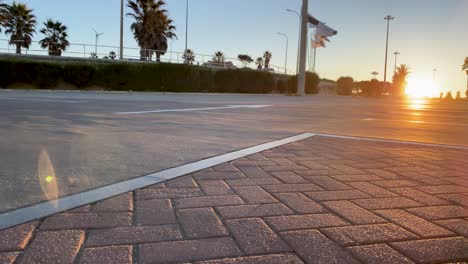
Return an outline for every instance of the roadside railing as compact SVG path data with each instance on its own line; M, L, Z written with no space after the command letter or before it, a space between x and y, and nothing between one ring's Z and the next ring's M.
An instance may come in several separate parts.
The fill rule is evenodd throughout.
M89 59L111 59L110 54L112 51L115 55L115 60L119 60L120 47L116 46L99 45L79 43L70 43L66 50L61 52L61 57ZM194 65L204 66L216 68L244 68L244 63L237 58L233 58L225 57L225 63L216 63L212 61L213 55L202 54L194 53L195 60L191 63ZM153 63L157 63L156 56L157 50L143 50L139 48L127 47L123 47L123 60L128 61L135 61ZM181 64L185 63L183 56L184 52L168 50L168 51L161 51L164 55L160 55L160 62ZM48 50L41 47L40 43L37 41L33 41L28 49L22 48L21 51L22 55L50 56ZM11 44L9 40L4 39L0 39L0 53L16 54L16 45ZM273 65L268 66L272 72L283 74L293 74L293 71L285 71L285 68ZM246 66L252 69L256 69L256 65L252 63Z

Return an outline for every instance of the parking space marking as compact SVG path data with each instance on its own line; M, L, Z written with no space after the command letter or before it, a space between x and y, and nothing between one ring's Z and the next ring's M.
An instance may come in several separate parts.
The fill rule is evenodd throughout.
M124 112L116 112L113 114L126 115L137 114L158 113L179 112L203 111L210 110L232 109L239 108L253 108L251 109L259 108L263 108L273 106L271 105L225 105L227 106L217 107L196 108L174 109L166 109L152 110L146 111Z
M0 100L11 100L28 101L37 101L50 102L54 102L71 103L85 103L89 101L76 101L62 100L46 99L28 98L20 98L4 97L0 97Z

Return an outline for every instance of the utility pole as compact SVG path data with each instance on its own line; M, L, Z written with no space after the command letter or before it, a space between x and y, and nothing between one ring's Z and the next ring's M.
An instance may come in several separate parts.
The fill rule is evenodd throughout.
M388 51L389 33L390 21L395 19L395 17L390 16L392 15L388 15L383 19L387 20L387 32L386 43L385 60L384 81L384 85L386 85L387 77L387 65Z
M279 35L284 37L286 41L285 59L285 74L287 74L287 68L288 52L288 42L289 42L288 38L286 34L282 33L278 32L280 33L276 33Z
M186 0L186 24L185 45L185 52L188 48L188 26L189 10L189 0Z
M120 54L119 56L120 60L123 60L123 41L124 23L124 0L121 0L120 20Z
M399 55L401 54L397 51L395 53L394 51L395 58L395 60L394 73L398 72L397 71L397 59L398 55Z
M297 15L299 20L298 40L298 49L297 53L296 70L296 74L298 74L299 61L300 55L301 36L301 30L302 26L301 22L301 15L296 11L290 9L286 9L286 11L293 13Z
M301 16L301 40L300 53L299 68L298 81L297 94L301 96L305 96L305 89L306 79L305 72L306 74L307 40L307 36L308 28L307 30L308 18L308 0L303 0Z

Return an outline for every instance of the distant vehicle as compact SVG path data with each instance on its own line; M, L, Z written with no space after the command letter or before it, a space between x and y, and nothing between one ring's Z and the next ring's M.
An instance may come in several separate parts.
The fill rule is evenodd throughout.
M273 68L263 68L262 70L264 71L271 72L275 72Z

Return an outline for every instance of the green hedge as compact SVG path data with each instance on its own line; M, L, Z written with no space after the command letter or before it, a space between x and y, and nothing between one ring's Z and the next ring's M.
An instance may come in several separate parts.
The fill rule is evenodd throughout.
M190 65L174 64L110 63L82 62L57 62L29 61L22 59L0 59L0 86L6 88L15 83L30 84L40 89L52 89L57 88L58 84L63 81L81 89L88 87L97 86L107 90L126 91L185 92L247 93L271 93L275 92L286 93L296 93L297 77L289 77L272 73L246 69L215 70L209 68ZM315 74L307 73L307 93L318 93L319 77Z

